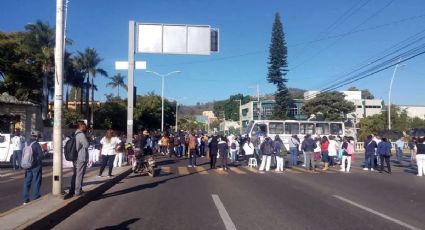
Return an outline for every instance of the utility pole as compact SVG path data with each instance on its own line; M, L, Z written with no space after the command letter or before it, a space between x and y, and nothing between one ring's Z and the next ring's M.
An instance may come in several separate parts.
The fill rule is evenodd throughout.
M134 99L134 81L135 59L135 21L131 20L129 22L129 38L128 61L128 81L127 85L128 89L127 112L127 142L131 144L133 137L133 121Z
M399 61L395 67L395 69L394 69L390 83L389 91L388 96L388 130L391 130L391 95L392 87L395 76L397 70L400 65L400 59Z
M62 115L63 99L62 101L63 93L63 81L64 59L64 0L56 0L56 25L55 56L55 74L54 78L55 86L54 91L55 95L54 100L54 119L53 142L54 151L53 158L53 171L52 194L55 195L61 195L62 191Z

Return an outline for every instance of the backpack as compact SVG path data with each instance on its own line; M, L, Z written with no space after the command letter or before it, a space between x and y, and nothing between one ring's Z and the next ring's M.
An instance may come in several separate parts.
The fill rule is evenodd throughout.
M236 149L236 144L237 143L233 142L231 144L231 149Z
M347 145L347 150L346 148L347 154L352 155L354 152L354 145L352 143L348 142Z
M32 145L36 142L32 142L29 146L26 146L23 150L21 163L21 167L25 169L28 169L32 167L34 162L33 152Z
M64 151L65 159L68 161L76 161L78 157L78 150L76 144L76 134L74 134L70 136L68 142L67 140L64 147Z

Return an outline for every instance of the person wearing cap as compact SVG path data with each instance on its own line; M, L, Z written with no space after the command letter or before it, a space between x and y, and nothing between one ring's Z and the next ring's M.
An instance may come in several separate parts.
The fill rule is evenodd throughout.
M33 200L40 198L40 191L42 180L42 162L43 154L41 146L38 142L40 135L39 131L32 131L30 140L27 142L27 146L31 146L33 155L33 163L31 167L25 170L25 174L23 188L23 193L24 205L30 201L29 189L32 187L31 195Z

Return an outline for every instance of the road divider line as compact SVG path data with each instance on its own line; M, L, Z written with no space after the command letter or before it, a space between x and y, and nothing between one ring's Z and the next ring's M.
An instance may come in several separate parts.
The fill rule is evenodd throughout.
M333 195L333 197L359 208L376 215L381 217L392 222L404 227L408 229L415 230L420 230L420 228L415 227L404 222L400 220L396 219L384 214L367 207L362 205L343 197L337 195Z
M230 170L235 173L238 174L246 174L246 172L241 170L238 168L234 167L230 167Z
M199 166L195 167L196 172L201 175L207 175L209 174L207 170L208 169L206 169L202 166Z
M189 171L187 167L178 167L178 171L179 175L188 175L189 173Z
M219 212L219 214L225 226L226 230L236 230L236 228L228 213L220 199L218 195L214 194L212 194L212 198Z

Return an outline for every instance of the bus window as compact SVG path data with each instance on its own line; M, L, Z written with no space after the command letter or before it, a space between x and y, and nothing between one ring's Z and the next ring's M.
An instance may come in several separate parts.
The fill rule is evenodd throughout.
M341 123L331 123L330 126L330 133L333 135L343 135L343 128Z
M251 135L252 136L267 136L267 125L265 124L255 124L252 130Z
M284 133L284 129L283 122L270 122L269 125L269 130L270 134L282 134Z
M299 134L299 124L297 123L286 123L285 121L285 134Z
M315 131L315 127L314 123L300 123L300 134L314 134Z
M330 133L329 124L327 123L316 123L316 134L321 135L329 135Z

